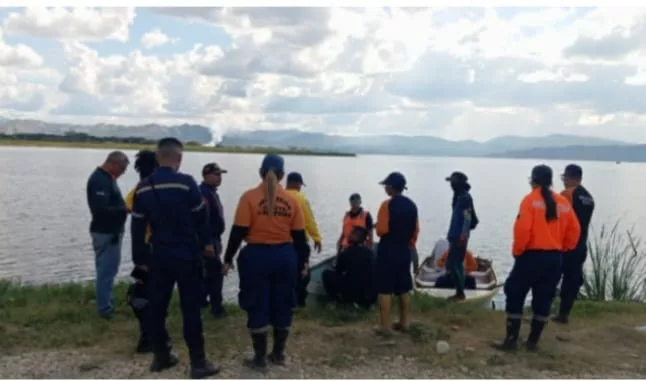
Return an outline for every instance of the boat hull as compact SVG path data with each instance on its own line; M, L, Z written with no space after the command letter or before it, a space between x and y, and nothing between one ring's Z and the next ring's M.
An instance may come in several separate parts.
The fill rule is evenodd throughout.
M492 266L487 276L477 282L477 289L473 290L465 290L466 300L459 302L490 308L493 300L500 291L502 286L498 284L495 272ZM424 271L431 272L436 271L434 265L434 257L428 257L422 262L418 274L412 274L414 279L415 291L429 296L434 298L445 299L455 294L455 289L434 288L434 281L424 281L423 276ZM308 294L315 297L326 296L326 292L323 285L322 276L323 272L327 269L333 269L336 261L336 256L325 259L310 268L310 281L307 288ZM376 256L377 243L375 243L373 248Z

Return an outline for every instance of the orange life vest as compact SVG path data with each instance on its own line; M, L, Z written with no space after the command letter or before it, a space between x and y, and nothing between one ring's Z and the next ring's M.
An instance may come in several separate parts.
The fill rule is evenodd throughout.
M354 227L357 226L367 229L366 218L368 213L363 209L357 216L353 217L350 216L350 212L347 212L344 218L343 223L343 236L342 247L345 248L349 247L348 239L351 232ZM368 243L370 239L366 239L366 243Z

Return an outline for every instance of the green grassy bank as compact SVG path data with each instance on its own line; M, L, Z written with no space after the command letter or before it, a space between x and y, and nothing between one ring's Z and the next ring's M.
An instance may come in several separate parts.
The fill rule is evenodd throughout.
M148 144L117 142L106 141L102 142L62 141L35 140L9 139L0 139L0 146L35 147L79 148L95 148L112 149L131 150L154 149L154 144ZM207 147L197 144L185 144L185 151L198 152L231 153L250 154L260 154L273 153L285 155L324 156L355 157L356 155L352 153L347 153L320 151L313 151L302 149L280 149L268 147Z
M288 350L292 360L310 369L334 369L327 377L344 378L344 372L362 364L373 369L381 359L405 358L421 370L432 369L464 377L520 377L545 378L545 372L571 377L616 375L618 363L634 376L641 368L641 354L646 353L646 336L635 332L634 326L646 324L646 306L642 303L582 301L576 305L570 326L551 324L546 329L539 354L522 351L515 354L500 354L488 347L491 341L503 337L505 313L445 302L416 294L412 301L413 322L410 334L397 334L392 341L386 342L373 334L372 328L376 322L377 311L360 312L331 305L320 305L297 311ZM58 352L70 350L88 354L100 353L113 361L132 361L137 333L137 323L125 302L126 284L116 286L117 313L112 321L103 320L95 316L93 286L83 284L69 284L54 286L23 286L0 281L0 357L21 355L37 351ZM217 320L204 313L204 327L208 353L215 359L227 358L236 364L250 347L244 316L237 306L229 305L229 318ZM168 319L168 326L176 349L185 360L186 355L182 337L178 298L174 296ZM446 340L452 346L448 354L440 356L435 351L436 340ZM528 324L523 325L523 335L527 334Z

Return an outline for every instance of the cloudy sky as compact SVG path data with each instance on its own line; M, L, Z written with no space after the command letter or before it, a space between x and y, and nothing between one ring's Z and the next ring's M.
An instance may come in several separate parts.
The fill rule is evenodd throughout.
M646 9L614 8L409 8L405 9L273 8L0 8L0 117L25 117L77 123L113 122L127 124L188 122L205 124L222 133L232 129L265 129L288 128L343 134L375 134L392 133L439 136L444 138L484 140L501 135L538 135L567 133L646 142Z

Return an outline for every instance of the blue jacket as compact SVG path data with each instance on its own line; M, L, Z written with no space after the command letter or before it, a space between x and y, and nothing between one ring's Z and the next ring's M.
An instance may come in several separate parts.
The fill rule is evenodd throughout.
M448 240L458 240L464 232L468 240L471 229L474 216L474 210L473 201L469 193L466 192L458 196L452 211L452 215L449 230L447 237Z
M153 255L158 258L169 257L186 260L198 260L202 254L202 248L207 244L211 243L208 229L207 212L204 200L197 184L191 176L177 172L167 167L160 167L150 176L139 183L136 188L133 205L131 227L133 262L137 265L146 264L145 259L135 254L146 252L145 234L146 226L150 225L152 234L150 242L153 248Z
M126 206L118 185L111 175L103 169L99 167L92 173L87 182L86 191L88 204L92 218L90 225L90 232L94 233L113 234L119 234L123 232L127 214Z
M221 242L221 237L225 229L225 222L223 213L223 209L217 190L203 182L200 185L200 190L205 200L207 206L209 230L211 238Z

